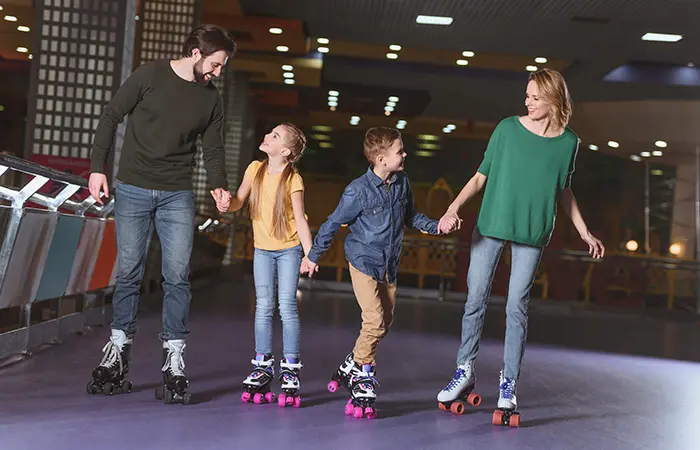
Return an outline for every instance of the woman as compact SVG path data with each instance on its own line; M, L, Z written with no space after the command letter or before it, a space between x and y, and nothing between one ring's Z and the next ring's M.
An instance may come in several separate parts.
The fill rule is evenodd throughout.
M464 187L440 221L455 220L459 209L486 185L477 223L473 235L469 270L467 278L468 292L462 326L462 337L457 359L457 370L452 380L438 395L438 401L447 404L470 395L475 383L474 365L495 270L505 243L511 242L512 262L506 309L507 320L503 369L500 374L498 408L494 413L494 423L507 423L514 413L514 425L518 424L516 389L527 335L527 314L530 292L544 248L548 244L554 229L557 201L569 216L594 258L603 257L605 248L602 243L589 232L570 186L580 139L567 126L572 114L571 99L563 76L555 70L543 69L530 74L526 94L527 116L510 117L500 122L493 133L478 171Z

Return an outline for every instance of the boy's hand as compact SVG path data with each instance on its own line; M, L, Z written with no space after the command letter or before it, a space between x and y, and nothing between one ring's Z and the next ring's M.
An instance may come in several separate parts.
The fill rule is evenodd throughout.
M230 206L231 200L231 193L223 188L218 188L215 190L210 191L210 193L216 202L217 208L221 213L227 212Z
M439 221L438 227L438 231L443 234L448 234L460 229L461 227L462 219L455 213L448 211L443 215Z

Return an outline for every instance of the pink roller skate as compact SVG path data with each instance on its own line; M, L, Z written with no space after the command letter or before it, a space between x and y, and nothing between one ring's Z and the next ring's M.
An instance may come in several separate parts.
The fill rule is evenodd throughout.
M242 394L241 398L242 402L258 404L273 403L275 399L275 394L270 391L270 385L274 375L274 359L270 356L265 356L250 360L254 368L248 376L243 382L245 391Z
M280 379L282 393L278 397L278 407L292 406L298 409L301 405L301 397L297 393L300 388L300 381L299 374L302 364L298 362L296 363L288 363L285 357L280 363L280 372L279 381Z

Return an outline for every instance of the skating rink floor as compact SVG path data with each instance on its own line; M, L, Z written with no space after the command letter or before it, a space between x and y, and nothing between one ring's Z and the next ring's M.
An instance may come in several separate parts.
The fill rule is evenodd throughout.
M522 426L516 429L491 425L491 416L497 400L497 379L502 364L503 308L495 299L487 315L484 337L476 364L477 390L483 397L482 405L458 416L438 410L435 396L454 373L462 305L407 298L398 299L395 325L378 350L378 418L372 420L347 417L342 410L348 397L344 390L332 395L325 389L330 376L352 347L359 329L359 309L351 295L317 290L301 292L302 340L302 407L298 409L240 403L241 383L249 371L253 348L253 294L250 280L204 281L194 286L186 360L193 405L166 405L154 399L154 389L160 382L159 304L144 300L128 378L134 383L133 393L112 396L88 395L84 388L109 336L108 327L69 337L59 344L0 370L0 449L356 449L639 449L700 450L700 329L696 320L663 320L640 315L591 312L532 301L529 340L518 391ZM276 358L280 356L282 339L277 315L274 338Z

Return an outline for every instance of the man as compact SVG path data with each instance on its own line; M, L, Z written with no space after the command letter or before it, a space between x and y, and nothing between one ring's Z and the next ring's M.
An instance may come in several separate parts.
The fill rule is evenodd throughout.
M220 95L209 80L219 75L236 49L235 43L222 28L205 24L193 30L185 40L181 59L153 61L137 68L121 87L104 110L94 137L89 183L90 194L100 203L100 190L109 195L105 166L118 124L129 114L116 183L115 209L118 270L113 301L113 317L110 342L103 349L104 355L88 386L88 392L130 390L131 383L123 381L128 372L130 350L135 332L140 289L147 253L147 242L154 223L162 246L162 271L164 279L163 330L159 337L163 343L163 377L165 389L159 388L157 396L189 402L188 383L184 370L184 351L190 300L189 266L195 225L195 204L192 186L192 173L197 137L201 135L204 161L211 187L223 195L228 196L223 143L223 108Z

